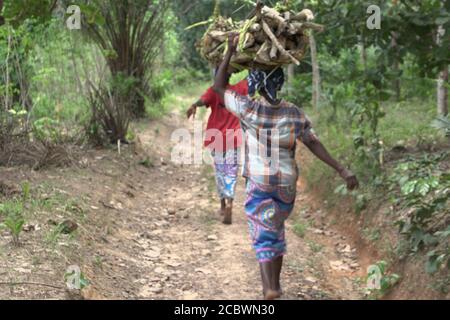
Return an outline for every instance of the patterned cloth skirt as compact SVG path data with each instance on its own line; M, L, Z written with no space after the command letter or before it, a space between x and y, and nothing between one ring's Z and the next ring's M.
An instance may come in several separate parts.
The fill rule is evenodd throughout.
M218 153L212 152L212 155L214 159L215 174L217 190L219 195L221 199L234 199L239 166L238 159L238 149L232 149L223 153L221 152Z
M258 184L248 179L246 189L247 197L245 205L245 211L247 216L251 239L259 262L268 262L286 254L285 226L285 222L293 210L296 196L296 186L270 186Z

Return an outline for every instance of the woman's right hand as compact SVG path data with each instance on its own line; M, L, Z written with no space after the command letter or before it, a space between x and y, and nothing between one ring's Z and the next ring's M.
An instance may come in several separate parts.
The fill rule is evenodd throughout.
M233 32L232 32L228 34L228 47L231 54L233 54L237 51L237 47L239 42L239 33Z
M339 173L340 175L346 182L348 190L350 190L351 191L359 188L359 182L357 178L353 172L345 168L343 168Z
M195 104L193 105L187 110L186 114L188 119L190 119L192 116L194 120L195 118L197 107Z

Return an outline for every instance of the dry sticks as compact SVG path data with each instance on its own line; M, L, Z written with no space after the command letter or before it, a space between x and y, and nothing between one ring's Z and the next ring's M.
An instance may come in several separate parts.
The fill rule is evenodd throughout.
M293 63L298 65L305 55L309 44L308 31L312 30L321 32L324 28L320 25L310 22L314 19L314 15L308 8L298 13L291 11L280 12L267 6L258 5L247 20L238 22L220 16L216 18L198 44L198 48L202 56L212 64L216 65L220 63L227 48L227 37L230 32L238 32L240 36L238 51L231 61L231 65L239 69L250 69L254 68L267 69L273 69L274 67Z

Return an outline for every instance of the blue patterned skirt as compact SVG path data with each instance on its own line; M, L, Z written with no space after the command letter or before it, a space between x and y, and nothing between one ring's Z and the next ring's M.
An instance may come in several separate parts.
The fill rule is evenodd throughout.
M212 155L214 159L215 174L216 180L217 190L219 195L221 199L234 199L239 166L238 159L238 149L232 149L223 153L221 152L217 153L213 152Z
M255 183L249 179L247 181L247 197L245 205L245 210L248 220L251 238L256 255L259 262L266 262L274 260L279 257L285 255L286 251L285 228L285 222L293 210L296 196L296 186L268 186Z

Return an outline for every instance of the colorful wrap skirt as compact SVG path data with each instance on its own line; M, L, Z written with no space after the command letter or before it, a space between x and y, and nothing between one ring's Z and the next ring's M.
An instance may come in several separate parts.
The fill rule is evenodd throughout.
M217 190L219 195L221 199L234 199L239 166L238 159L238 149L231 149L223 153L221 152L211 152L214 159L215 174Z
M246 188L247 198L245 204L245 211L247 216L251 239L259 262L268 262L285 255L286 251L285 228L285 222L293 210L296 196L296 186L270 186L258 184L248 179Z

